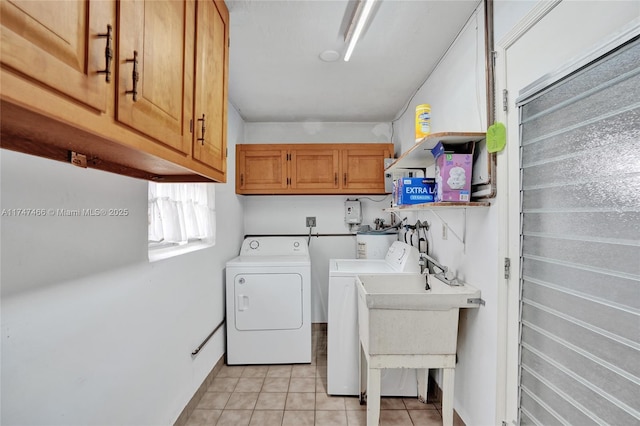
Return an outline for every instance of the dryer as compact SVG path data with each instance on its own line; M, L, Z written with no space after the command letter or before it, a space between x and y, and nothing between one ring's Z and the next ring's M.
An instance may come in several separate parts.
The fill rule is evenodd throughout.
M226 263L226 314L227 342L226 361L228 365L247 364L272 364L311 363L311 343L310 260L308 246L304 238L292 237L256 237L244 239L239 256Z
M360 395L359 376L359 348L356 276L360 274L381 274L420 273L419 253L416 248L403 242L396 241L389 248L384 259L330 259L329 270L327 350L327 392L332 395L352 395L356 396ZM409 396L414 397L418 395L417 373L415 369L384 369L381 378L381 394L385 396Z

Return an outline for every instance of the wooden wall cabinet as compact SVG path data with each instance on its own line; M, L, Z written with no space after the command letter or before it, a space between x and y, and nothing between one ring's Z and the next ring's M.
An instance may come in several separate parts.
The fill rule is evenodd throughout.
M196 35L194 109L194 120L193 157L198 161L213 168L226 176L227 164L227 101L229 40L228 35L229 16L223 2L208 0L199 0L197 4L196 17Z
M62 161L70 161L72 151L80 154L75 164L156 181L226 181L226 140L229 14L223 1L207 0L160 1L104 0L35 2L28 0L3 0L0 30L2 35L0 104L2 116L2 147Z
M259 195L278 194L282 195L347 194L384 194L384 159L393 157L393 144L360 143L352 144L240 144L236 146L237 155L236 174L236 194Z
M193 73L193 47L194 9L190 3L178 1L123 1L119 3L118 47L119 55L117 65L119 69L116 87L117 95L116 120L187 155L191 149L191 136L189 123L192 116L192 97L193 85L190 77Z
M105 50L108 43L113 50L115 37L113 30L113 7L108 2L98 1L55 1L36 2L28 0L4 0L0 3L2 54L1 59L3 67L9 67L19 73L98 111L106 111L109 85L104 81L116 73L107 76ZM96 73L101 70L106 71L101 76Z

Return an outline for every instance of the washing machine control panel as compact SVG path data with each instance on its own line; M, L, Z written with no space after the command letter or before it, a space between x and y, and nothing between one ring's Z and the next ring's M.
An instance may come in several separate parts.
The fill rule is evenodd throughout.
M385 257L385 261L396 270L400 272L420 272L419 259L419 253L417 248L405 243L396 240L390 247Z

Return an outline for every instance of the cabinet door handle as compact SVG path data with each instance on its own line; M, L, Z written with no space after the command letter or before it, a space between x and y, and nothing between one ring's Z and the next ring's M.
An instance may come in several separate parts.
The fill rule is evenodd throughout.
M347 184L347 173L344 173L344 180L343 180L345 187Z
M105 74L105 80L108 84L110 82L111 68L111 61L113 57L112 42L112 27L109 23L107 26L107 32L102 34L97 34L97 38L106 38L105 57L105 69L96 71L99 74Z
M241 174L240 177L240 183L241 187L244 186L244 174Z
M201 137L196 139L201 142L202 145L204 145L205 141L205 113L204 115L203 113L202 118L197 119L197 121L201 122Z
M137 51L134 51L134 55L133 59L126 59L125 62L128 63L133 63L132 79L133 81L133 89L129 91L125 91L125 94L133 94L133 102L137 101L137 84L139 79L138 66L138 61L137 57L138 55Z
M334 185L336 185L337 187L338 182L338 178L337 173L334 173Z

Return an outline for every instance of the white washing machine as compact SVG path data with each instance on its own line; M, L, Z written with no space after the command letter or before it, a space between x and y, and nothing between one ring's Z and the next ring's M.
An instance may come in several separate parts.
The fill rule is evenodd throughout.
M327 390L330 395L352 395L356 396L360 395L358 367L359 349L356 277L359 274L381 274L420 273L418 249L403 242L397 241L390 246L384 259L330 259L328 299L327 364ZM407 396L414 397L418 395L417 373L415 369L384 369L382 373L381 394L385 396Z
M226 360L228 365L245 364L272 364L311 363L311 344L310 260L307 242L304 238L292 237L257 237L246 238L243 242L239 256L226 263L226 311L227 349Z
M357 246L356 255L356 259L384 259L389 248L398 238L398 231L394 229L394 232L366 231L356 233L356 242Z

